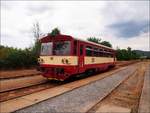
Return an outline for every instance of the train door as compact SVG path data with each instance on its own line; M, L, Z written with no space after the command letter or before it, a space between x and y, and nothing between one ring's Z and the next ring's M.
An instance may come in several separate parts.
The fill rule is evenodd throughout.
M79 69L78 67L79 70L79 74L80 73L84 72L84 44L81 42L79 42L79 47L78 51L79 50L78 52L79 56L78 65Z

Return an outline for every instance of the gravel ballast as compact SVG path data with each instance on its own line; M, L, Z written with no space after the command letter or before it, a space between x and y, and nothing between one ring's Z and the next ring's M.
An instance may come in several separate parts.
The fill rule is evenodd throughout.
M99 101L101 100L107 95L124 80L127 78L136 71L136 70L135 66L129 66L124 70L116 73L111 76L105 78L100 80L98 80L89 84L73 90L58 96L51 98L47 100L26 108L16 111L16 113L25 113L42 112L47 112L51 113L60 112L85 112L89 109Z

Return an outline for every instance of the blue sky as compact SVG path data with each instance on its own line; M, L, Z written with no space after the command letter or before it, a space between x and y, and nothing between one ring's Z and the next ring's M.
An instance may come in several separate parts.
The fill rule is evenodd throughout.
M102 39L103 40L109 41L112 43L114 50L116 47L125 48L129 46L133 49L149 50L149 25L150 27L149 20L149 1L107 1L109 2L103 1L1 1L1 44L4 45L11 46L19 48L25 48L33 45L34 41L32 32L33 24L37 21L39 22L41 31L44 34L50 32L53 28L58 27L61 31L62 34L66 34L70 35L74 37L81 38L85 40L89 37L93 37L94 36Z

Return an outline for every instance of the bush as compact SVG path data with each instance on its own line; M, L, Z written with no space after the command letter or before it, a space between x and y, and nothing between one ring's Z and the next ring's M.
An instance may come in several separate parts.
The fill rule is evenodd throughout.
M117 52L116 54L117 60L132 60L139 59L140 56L134 51L133 52L129 46L127 49L117 49L116 53Z
M26 68L37 65L37 56L35 56L35 53L34 55L33 50L28 48L29 49L25 49L23 50L10 47L8 47L0 46L0 69L6 69L10 68L8 69L21 68Z

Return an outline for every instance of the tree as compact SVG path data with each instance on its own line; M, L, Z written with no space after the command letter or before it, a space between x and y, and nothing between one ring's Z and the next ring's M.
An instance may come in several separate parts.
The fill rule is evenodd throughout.
M131 47L129 47L127 48L128 52L131 52Z
M101 44L108 47L112 47L112 44L111 46L110 42L106 41L102 41L101 43L101 39L95 37L91 37L86 40L96 43Z
M132 59L133 55L133 53L130 47L127 47L127 49L128 55L127 53L128 57L129 60Z
M106 41L102 41L100 44L107 46L112 48L112 44L111 46L110 42Z
M40 49L40 45L39 38L41 34L41 32L39 22L37 22L33 24L33 30L32 30L35 41L34 45L32 49L33 51L34 56L35 54L35 57L38 57L39 55Z
M54 28L51 32L52 33L48 33L48 35L53 36L55 36L61 34L59 29L58 28Z
M118 60L129 60L138 59L140 57L135 51L131 51L133 50L129 47L126 49L120 49L118 48L116 52L117 52L117 57L116 55L117 59Z
M101 39L94 37L89 37L87 40L92 42L100 44L101 40Z
M33 51L32 53L31 49L28 48L24 49L24 50L11 47L0 46L0 69L7 69L22 68L26 68L24 67L28 68L32 66L35 66L37 63L37 59L36 59L34 54L33 56Z
M40 30L39 22L37 22L33 24L33 33L35 40L38 40L40 36L41 31Z

